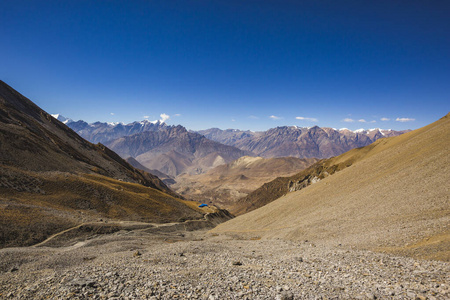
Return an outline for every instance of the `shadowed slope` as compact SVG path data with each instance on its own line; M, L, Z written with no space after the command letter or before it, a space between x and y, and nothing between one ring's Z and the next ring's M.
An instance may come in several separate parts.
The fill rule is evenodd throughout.
M53 233L84 221L99 218L114 218L152 222L164 222L201 218L202 213L184 201L155 176L136 169L122 159L117 154L100 144L94 145L84 140L61 122L55 119L26 98L4 83L0 82L0 247L10 245L26 245L39 241Z
M211 232L220 233L236 233L293 239L308 239L320 243L337 244L380 250L426 258L449 260L450 207L448 190L450 179L449 161L450 127L449 114L433 124L397 137L382 139L367 147L350 151L333 159L334 164L344 163L349 160L354 160L352 165L299 191L290 193L265 206L218 226Z

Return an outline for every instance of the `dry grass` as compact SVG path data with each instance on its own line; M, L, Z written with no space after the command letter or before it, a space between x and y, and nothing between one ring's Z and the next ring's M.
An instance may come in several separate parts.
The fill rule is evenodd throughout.
M4 182L0 185L0 204L3 208L0 212L1 219L0 246L23 245L29 245L41 240L51 234L83 222L101 219L115 219L148 222L174 222L202 218L204 212L193 203L172 196L155 189L146 187L139 184L124 182L104 176L93 174L71 174L60 172L48 172L44 173L20 170L10 167L3 167L3 174L7 169L8 177L14 183ZM30 181L36 186L30 185Z
M450 207L448 187L450 182L449 153L450 136L449 131L450 123L448 115L440 120L428 126L397 137L379 140L368 147L353 150L333 159L333 164L345 164L351 161L351 166L344 168L339 172L301 190L287 195L265 206L220 225L211 232L218 233L244 233L259 234L264 238L275 237L313 240L318 243L337 244L367 249L380 250L426 258L427 249L437 248L436 255L430 258L445 259L448 255L448 226L450 222ZM433 243L423 241L441 241Z

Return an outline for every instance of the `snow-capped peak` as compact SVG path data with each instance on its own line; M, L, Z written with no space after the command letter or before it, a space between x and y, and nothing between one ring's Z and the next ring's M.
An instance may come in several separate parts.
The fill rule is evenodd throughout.
M73 120L69 118L67 118L59 114L51 114L52 117L56 119L65 124L72 122L73 122Z
M352 132L357 133L362 133L366 131L365 129L361 128L359 129L358 129Z
M112 126L116 126L120 124L124 125L123 124L122 122L107 122L108 125Z

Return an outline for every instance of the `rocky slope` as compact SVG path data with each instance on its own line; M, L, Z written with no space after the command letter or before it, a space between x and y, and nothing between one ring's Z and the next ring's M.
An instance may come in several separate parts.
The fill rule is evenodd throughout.
M242 156L251 154L247 151L240 150L234 147L225 145L212 141L197 133L188 132L183 126L169 126L156 131L148 131L133 135L124 137L108 142L106 145L123 157L133 157L144 166L150 169L155 169L174 177L182 173L197 174L203 173L209 169L236 159Z
M157 170L153 169L153 170L147 168L141 164L135 159L132 157L128 157L126 160L129 164L136 168L140 170L142 170L151 174L158 177L160 179L165 183L167 184L171 184L175 183L174 178Z
M397 136L410 130L401 131L385 130L380 129L351 131L346 129L338 130L330 128L321 128L317 126L309 128L302 128L294 126L284 126L271 129L264 132L256 132L233 130L222 130L215 128L198 132L211 139L225 144L234 146L240 149L250 151L259 156L268 158L273 157L282 157L291 156L301 158L327 158L339 155L354 148L366 146L381 138L386 137Z
M433 299L448 299L450 295L448 276L450 265L444 262L419 260L345 248L340 246L324 247L308 241L294 242L279 240L240 239L220 236L208 236L201 232L179 232L154 234L142 230L118 231L111 235L98 235L88 240L64 247L12 248L0 249L0 282L2 298L15 299L218 299Z
M343 168L331 176L327 176L327 164L323 162L310 169L312 177L306 174L306 180L314 183L298 191L288 193L280 198L262 207L216 227L212 232L283 238L298 240L309 239L319 243L348 246L409 255L417 257L450 260L450 230L448 226L450 213L448 186L450 170L448 162L450 158L450 116L448 115L433 124L400 136L379 140L367 147L353 150L333 159L329 167ZM280 187L285 190L301 188L305 178L302 174L297 180L284 181Z
M0 80L0 246L32 244L53 233L81 222L98 218L140 220L156 222L167 222L180 219L201 218L203 214L193 204L182 200L180 196L173 192L158 178L146 172L135 169L116 154L101 144L94 145L86 141L65 125L51 116L6 84Z
M308 167L317 161L317 159L302 159L291 157L265 159L260 157L254 157L244 156L230 163L218 166L203 174L195 175L181 175L176 178L176 183L170 186L176 191L182 195L190 199L194 199L201 202L214 204L231 211L233 214L236 206L241 207L237 201L259 187L264 183L281 176L288 176L296 173ZM249 204L245 203L247 208Z

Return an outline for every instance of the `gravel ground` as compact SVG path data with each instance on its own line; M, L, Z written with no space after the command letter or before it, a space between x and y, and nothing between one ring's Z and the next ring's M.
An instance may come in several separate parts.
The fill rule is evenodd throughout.
M310 241L295 242L280 240L243 240L236 236L215 236L202 231L191 232L151 233L141 230L133 230L95 237L86 241L57 248L44 247L10 248L0 250L0 298L8 299L250 299L450 299L450 264L437 261L421 261L403 257L396 257L373 252L315 245Z

